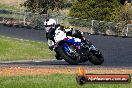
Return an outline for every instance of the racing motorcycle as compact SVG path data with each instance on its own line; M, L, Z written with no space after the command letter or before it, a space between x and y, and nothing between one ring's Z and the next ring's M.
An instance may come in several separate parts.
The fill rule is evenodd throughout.
M72 35L73 36L68 36L68 33L64 33L63 31L57 30L56 33L55 37L54 35L55 39L54 37L56 43L55 46L54 50L56 53L56 58L57 60L61 60L63 59L70 64L75 65L81 63L85 63L83 62L89 61L93 64L96 65L100 65L104 62L104 58L100 51L88 40L86 39L85 38L80 31L76 31L78 32Z

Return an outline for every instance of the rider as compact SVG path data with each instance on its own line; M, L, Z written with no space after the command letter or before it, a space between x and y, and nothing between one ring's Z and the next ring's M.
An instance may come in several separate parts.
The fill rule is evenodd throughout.
M55 30L55 26L57 23L54 19L50 18L51 19L47 19L44 23L44 24L46 31L46 37L48 41L48 45L50 50L52 50L54 45L54 40Z
M67 28L63 28L65 27L59 24L57 24L57 23L54 19L50 18L51 19L47 19L44 23L46 31L46 37L48 41L48 45L50 50L53 50L54 46L57 40L58 41L62 39L63 39L63 37L67 36L78 37L79 39L79 36L83 35L81 34L83 33L78 30L74 30L72 26L71 26Z
M58 23L54 20L56 19L51 18L49 19L47 19L44 23L44 24L46 31L46 37L48 41L48 45L50 50L53 50L55 43L55 38L53 37L55 37L57 33L54 32L57 30L63 31L64 30L64 26L63 26L59 24L56 24ZM61 31L60 34L62 33Z

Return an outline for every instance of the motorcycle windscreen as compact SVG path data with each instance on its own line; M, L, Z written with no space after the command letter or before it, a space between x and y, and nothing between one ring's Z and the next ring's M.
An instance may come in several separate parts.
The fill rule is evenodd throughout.
M74 41L76 46L80 46L81 44L81 39L77 38L74 38Z
M64 38L66 42L68 42L76 46L80 46L81 44L81 39L77 38L73 38L71 39L67 38L67 39Z

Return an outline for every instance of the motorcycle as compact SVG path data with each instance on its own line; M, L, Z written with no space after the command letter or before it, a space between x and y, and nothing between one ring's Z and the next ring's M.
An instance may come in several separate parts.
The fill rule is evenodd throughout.
M81 33L82 32L79 32L75 35L71 36L67 36L66 33L59 33L63 31L60 31L55 34L62 34L57 37L55 37L55 41L57 42L55 46L54 50L56 53L56 58L57 60L61 60L63 59L70 64L75 65L80 64L78 63L83 63L87 61L89 61L93 64L96 65L100 65L104 62L104 58L100 51L92 44L89 40L85 39Z

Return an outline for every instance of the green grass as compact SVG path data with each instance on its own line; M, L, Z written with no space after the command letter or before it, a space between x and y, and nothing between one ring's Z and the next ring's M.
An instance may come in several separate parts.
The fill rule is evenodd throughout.
M47 43L41 42L42 43L37 42L27 41L21 40L10 38L5 37L1 36L0 37L0 59L1 61L14 60L32 60L36 59L34 60L39 59L53 59L54 57L54 52L51 52L48 48Z
M8 77L0 77L0 88L132 88L132 83L130 84L87 84L80 86L82 85L77 84L75 75L69 75L55 74L51 74L53 75L39 76L24 76Z

